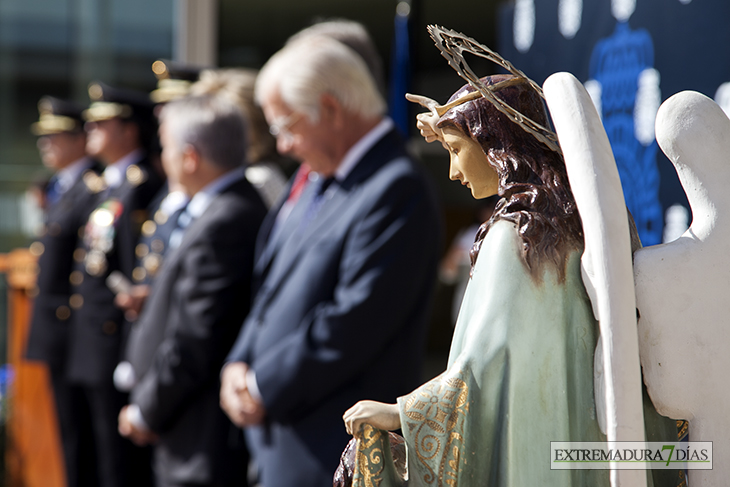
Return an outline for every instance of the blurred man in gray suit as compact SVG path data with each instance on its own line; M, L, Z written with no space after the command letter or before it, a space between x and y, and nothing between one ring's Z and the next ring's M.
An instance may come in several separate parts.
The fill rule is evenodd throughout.
M155 443L155 470L158 486L245 486L246 465L241 435L236 435L233 426L220 409L218 395L220 369L249 309L255 237L266 210L261 198L245 177L245 132L243 119L239 109L220 96L196 96L173 101L162 109L160 134L163 147L162 160L165 171L183 186L191 199L179 217L169 242L170 249L140 316L133 326L125 355L133 368L136 383L131 391L130 402L119 414L119 432L139 444Z

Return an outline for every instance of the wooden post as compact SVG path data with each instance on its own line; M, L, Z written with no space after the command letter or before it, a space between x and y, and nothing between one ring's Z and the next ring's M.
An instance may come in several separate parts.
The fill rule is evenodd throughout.
M17 249L8 254L0 254L0 273L6 273L8 288L8 361L14 373L14 378L8 390L10 404L6 421L6 484L10 487L65 487L65 476L59 431L48 370L44 363L26 361L24 358L32 308L30 294L35 287L37 260L28 249Z

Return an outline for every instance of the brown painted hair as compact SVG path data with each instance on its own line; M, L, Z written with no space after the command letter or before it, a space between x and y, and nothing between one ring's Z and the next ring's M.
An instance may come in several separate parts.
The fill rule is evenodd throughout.
M575 249L581 248L583 243L582 228L578 212L569 184L562 156L552 151L500 112L487 99L480 98L452 108L439 119L438 127L455 127L481 145L486 157L485 163L489 163L499 176L498 194L501 198L491 218L480 226L471 254L472 270L487 232L497 220L513 221L523 244L521 254L534 279L540 279L542 267L546 264L554 265L561 282L565 276L565 265L568 254ZM543 126L548 126L547 114L542 100L537 92L525 82L499 89L496 93L499 98L518 111ZM489 86L513 77L509 75L495 75L481 80ZM454 94L449 101L475 90L467 84Z

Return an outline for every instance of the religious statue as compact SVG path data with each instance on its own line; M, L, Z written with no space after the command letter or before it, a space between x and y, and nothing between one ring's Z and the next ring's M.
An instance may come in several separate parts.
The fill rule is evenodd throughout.
M633 288L617 297L606 281L614 271L601 268L606 258L631 280L631 253L628 220L615 163L610 158L610 146L587 93L571 75L553 81L552 97L545 96L552 111L554 101L561 123L560 141L550 129L541 88L493 51L460 34L433 26L428 29L451 64L468 82L443 106L425 97L408 95L430 111L418 116L418 127L428 143L438 140L450 154L450 178L468 186L475 198L500 197L492 217L480 227L472 252L472 272L456 324L446 371L393 404L362 400L344 414L345 428L359 440L346 454L352 462L354 486L524 486L529 485L554 486L665 485L641 471L550 470L550 441L607 441L644 440L644 420ZM580 201L572 194L573 181L561 129L569 131L567 119L587 125L567 137L571 161L582 155L591 174L605 176L612 198L604 198L599 184L582 188ZM460 55L463 50L493 60L513 74L477 78ZM603 226L586 221L581 200L592 218L602 211L618 212ZM662 440L677 440L673 422L652 417L652 424L670 434ZM605 230L624 243L613 256ZM408 454L405 464L391 451L391 443ZM386 431L401 429L405 448ZM595 377L598 392L594 400L594 357L601 372ZM590 167L596 162L612 167L612 172ZM587 106L593 111L589 121L581 118ZM600 128L603 138L596 144L593 137Z
M728 278L726 219L730 203L727 190L730 178L727 166L727 155L730 150L730 120L720 107L705 95L690 90L673 95L663 103L657 115L656 128L658 144L675 167L692 209L693 219L690 228L678 239L668 244L642 249L635 254L635 279L637 308L639 312L639 342L645 383L658 411L670 416L689 420L690 439L694 441L711 441L715 461L712 470L689 470L689 486L727 486L730 469L724 461L730 448L730 421L726 408L729 398L724 373L730 365L729 340L726 325L730 304L727 298Z

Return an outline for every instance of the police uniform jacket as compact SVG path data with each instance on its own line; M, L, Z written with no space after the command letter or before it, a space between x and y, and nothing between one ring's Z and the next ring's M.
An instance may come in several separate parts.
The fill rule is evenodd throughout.
M139 238L141 225L146 219L146 210L162 184L162 179L151 167L147 158L127 167L124 179L120 186L105 189L103 179L88 185L92 191L97 191L96 205L84 229L84 236L75 254L74 269L70 278L73 288L69 303L73 313L67 370L68 378L74 382L89 386L111 384L113 371L119 360L124 318L123 312L113 304L115 295L108 287L106 282L110 272L119 271L131 282L135 262L135 248Z
M60 371L65 365L68 333L71 314L69 299L71 292L71 284L69 280L73 265L73 254L79 238L79 232L84 226L93 207L94 195L88 191L83 178L96 177L102 168L97 162L90 162L89 166L81 172L73 185L61 195L59 200L48 207L46 213L43 237L31 247L33 251L40 254L38 262L37 293L34 303L26 354L27 360L36 360L44 362L55 371Z

